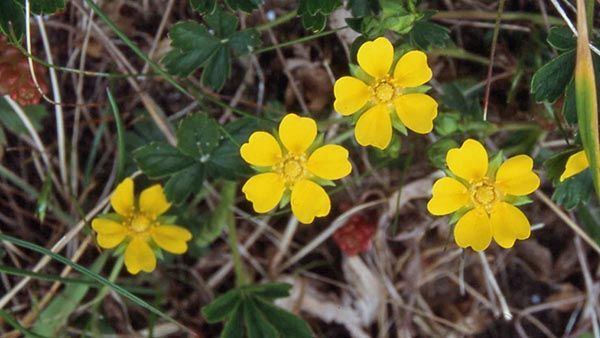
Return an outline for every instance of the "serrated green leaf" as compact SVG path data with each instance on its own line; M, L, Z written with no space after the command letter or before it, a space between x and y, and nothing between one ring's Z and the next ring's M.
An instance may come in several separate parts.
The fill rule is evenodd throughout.
M228 40L228 45L235 54L239 56L249 54L257 47L261 45L260 33L255 29L244 29L246 30L239 31L232 34Z
M207 162L203 157L209 156L212 151L218 147L221 136L218 123L213 119L204 114L194 114L183 119L176 133L177 137L177 148L184 154L194 158L202 162Z
M570 29L566 26L559 26L557 27L552 27L548 33L547 42L553 47L559 50L564 51L574 49L576 46L576 41L575 37Z
M575 95L575 84L573 80L569 82L566 89L563 102L562 113L568 123L573 124L577 123L577 113Z
M174 174L196 163L194 159L181 153L177 148L173 147L168 144L160 142L154 142L134 151L134 159L140 168L148 177L155 178L159 178Z
M225 46L221 45L210 59L204 68L201 79L203 84L210 87L216 91L219 91L223 86L226 80L230 75L230 70L231 66L229 50Z
M467 88L471 87L471 83L464 81L455 81L453 82L447 83L442 86L443 92L441 99L442 103L451 109L452 109L476 121L481 121L483 118L483 109L482 111L479 95L480 93L475 91L467 92Z
M322 31L325 27L327 22L327 17L324 15L320 14L312 15L307 14L302 16L301 15L303 27L307 30L312 32L315 33Z
M244 292L272 301L279 298L284 298L289 296L289 292L292 287L289 283L266 283L264 284L260 284L243 287Z
M563 53L543 66L533 75L531 85L531 92L537 102L547 101L551 103L555 101L562 95L573 76L573 72L575 67L575 50L571 50Z
M410 43L415 47L424 50L428 50L433 47L444 47L450 39L449 33L449 29L445 27L432 22L428 20L420 20L414 24L408 36Z
M224 320L228 318L236 308L241 301L242 300L240 290L238 289L232 289L216 298L211 303L207 305L202 308L202 314L204 319L209 323L216 323Z
M460 115L455 113L443 113L438 115L434 121L434 128L436 133L441 136L448 136L454 134L459 128Z
M233 207L235 202L235 198L237 190L237 182L225 181L220 192L221 199L208 222L200 229L200 233L196 237L195 242L200 247L209 245L220 236L223 230L229 222L234 222Z
M567 209L571 209L583 203L587 203L589 200L594 189L593 181L591 175L590 170L585 170L585 171L568 179L557 185L553 194L552 198L557 204L561 205Z
M190 4L193 9L198 12L202 14L211 13L215 10L217 2L216 0L190 0Z
M374 12L378 11L379 7L379 2L375 0L350 0L347 7L350 9L353 17L357 18L366 16Z
M44 14L52 14L60 10L64 9L65 5L64 0L31 0L30 2L31 10L33 13L41 15Z
M277 338L278 336L277 330L275 328L264 316L258 309L254 303L254 299L250 298L242 303L244 315L244 323L246 328L247 338Z
M192 21L184 21L174 25L169 34L173 48L161 61L172 75L187 76L195 70L205 65L221 45L218 39L209 33L206 28L202 25Z
M237 17L218 8L213 13L204 17L205 21L212 31L213 30L215 35L222 39L229 38L236 30L238 25L238 21Z
M199 192L202 188L205 176L205 171L204 164L197 162L171 176L166 182L164 190L168 200L176 204L180 204L191 194Z

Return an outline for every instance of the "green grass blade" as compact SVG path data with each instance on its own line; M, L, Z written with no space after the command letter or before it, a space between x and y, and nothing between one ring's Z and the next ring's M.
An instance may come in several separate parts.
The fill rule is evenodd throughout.
M594 70L591 52L589 46L588 28L586 14L586 6L584 0L577 0L577 27L579 34L577 41L577 57L575 69L575 82L576 94L575 92L578 123L581 138L590 166L596 192L600 198L600 146L598 126L598 112L597 99Z
M24 327L14 318L7 312L3 310L0 310L0 318L2 319L11 326L22 334L32 338L48 338L50 337L40 335L36 333L30 331Z
M106 278L80 265L75 263L64 257L36 244L6 235L0 233L0 240L8 241L15 245L49 256L53 259L70 267L97 282L112 289L112 290L136 304L172 323L178 326L189 333L193 333L193 331L158 309L140 298L134 295L122 287L116 284L111 282Z
M124 129L123 124L117 104L109 88L106 89L107 94L115 121L117 129L117 145L118 149L117 168L116 176L117 182L120 182L123 178L125 163L126 162L125 157L126 155L125 150L125 146Z
M55 297L41 313L33 325L32 332L47 334L51 332L53 336L59 336L60 331L67 323L68 319L77 308L89 290L90 286L83 284L70 284L59 294ZM108 258L108 252L106 251L97 258L90 268L91 271L97 274L105 264Z
M40 273L22 269L15 268L10 266L0 265L0 273L3 273L16 276L29 277L40 280L44 281L53 282L58 282L66 284L83 284L98 288L102 286L99 283L86 279L63 277L57 276L50 274Z

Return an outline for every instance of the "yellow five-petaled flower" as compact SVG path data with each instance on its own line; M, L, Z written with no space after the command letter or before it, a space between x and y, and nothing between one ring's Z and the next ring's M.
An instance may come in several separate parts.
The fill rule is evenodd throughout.
M540 186L540 179L533 171L533 161L528 155L519 155L509 158L500 165L495 173L488 173L488 155L482 144L475 140L467 139L460 148L455 148L448 151L446 159L448 168L456 178L446 177L437 180L432 187L432 197L427 206L429 212L435 215L448 215L461 209L468 210L458 221L454 229L454 237L457 245L463 248L471 247L477 251L485 250L491 242L492 238L503 248L511 248L517 239L522 240L527 239L530 235L530 224L525 214L509 202L511 196L525 196L535 191Z
M421 51L409 51L400 58L391 74L394 57L394 49L390 41L383 37L365 43L360 47L357 56L359 66L371 78L364 82L356 77L345 76L337 80L334 86L334 93L335 97L334 108L337 112L345 116L353 115L364 107L368 108L358 119L355 129L355 136L358 143L363 146L371 145L381 149L387 148L392 138L392 122L390 112L395 111L402 124L409 129L417 133L424 134L429 133L433 127L433 121L437 115L438 106L435 100L427 94L413 92L409 89L421 86L430 80L432 76L432 72L427 63L427 56Z
M187 242L192 238L192 234L184 228L176 225L161 224L159 218L172 206L167 200L160 185L154 185L142 191L137 204L134 198L134 181L130 178L126 178L117 186L110 199L112 207L120 217L119 221L106 218L95 218L92 222L92 227L97 233L97 242L100 247L107 249L115 248L124 241L127 241L124 257L124 262L127 269L131 274L136 274L140 271L151 272L156 268L156 258L154 250L158 247L174 254L181 254L187 251Z
M299 116L295 114L288 114L281 121L278 131L279 141L272 134L262 131L254 132L250 137L248 142L242 145L240 152L243 159L248 163L256 167L263 172L250 178L244 185L242 189L246 197L253 205L254 210L259 213L265 213L275 208L287 193L291 193L290 202L292 211L301 223L307 224L312 223L315 217L322 217L328 215L331 207L330 199L324 189L317 183L319 179L326 180L335 180L340 179L350 174L352 168L348 158L348 151L340 145L324 145L309 153L309 149L316 139L317 133L317 125L313 119Z

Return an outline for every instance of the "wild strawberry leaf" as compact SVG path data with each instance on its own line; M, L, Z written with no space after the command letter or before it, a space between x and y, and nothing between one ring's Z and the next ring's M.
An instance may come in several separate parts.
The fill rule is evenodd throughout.
M217 1L215 0L190 0L190 4L191 6L194 10L203 14L210 13L214 11L216 7Z
M177 131L177 148L183 153L189 156L193 157L202 162L206 162L211 153L219 144L222 137L220 132L218 123L213 119L204 114L195 114L183 119Z
M0 32L7 36L12 36L12 33L15 33L13 37L17 40L21 38L24 32L25 24L25 6L24 1L10 0L2 0L0 3ZM45 14L52 14L64 8L64 0L30 0L30 9L31 13L40 15Z
M316 32L323 30L325 27L328 15L332 13L337 7L341 6L341 1L337 0L300 0L298 8L298 14L302 19L303 26L308 30Z
M532 78L531 85L531 92L537 102L544 102L542 101L554 102L562 95L573 76L575 65L575 50L571 50L566 52L565 52L549 62L536 71Z
M547 42L553 47L559 50L564 51L570 50L576 47L576 39L572 32L568 27L564 26L557 27L552 27L549 32L547 39Z
M241 10L246 12L250 12L255 9L263 3L263 0L225 0L226 3L231 9L236 10Z
M152 178L159 178L172 175L180 171L189 167L195 163L194 157L193 158L181 153L178 149L166 143L158 142L153 142L134 151L134 159L142 171L148 176Z

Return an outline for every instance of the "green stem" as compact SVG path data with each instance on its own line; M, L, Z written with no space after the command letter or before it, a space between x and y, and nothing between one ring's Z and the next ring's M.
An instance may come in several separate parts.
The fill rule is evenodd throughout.
M293 19L297 16L297 10L293 10L277 18L276 19L255 27L257 30L261 32L277 26L287 22Z
M232 255L236 282L237 287L249 284L250 281L246 273L241 257L238 246L238 242L237 231L232 217L227 223L228 229L228 240Z
M440 11L433 15L433 19L450 19L473 20L496 20L497 14L496 12L487 12L475 10L460 10L458 11ZM529 21L536 24L545 25L545 17L540 14L536 14L521 12L504 12L502 16L503 21ZM549 16L547 18L549 25L560 26L564 26L563 20L557 17Z
M286 47L305 42L309 41L325 36L330 35L344 29L348 28L348 26L344 26L338 28L322 32L308 36L274 45L253 51L252 54L258 54L274 50L280 48Z

